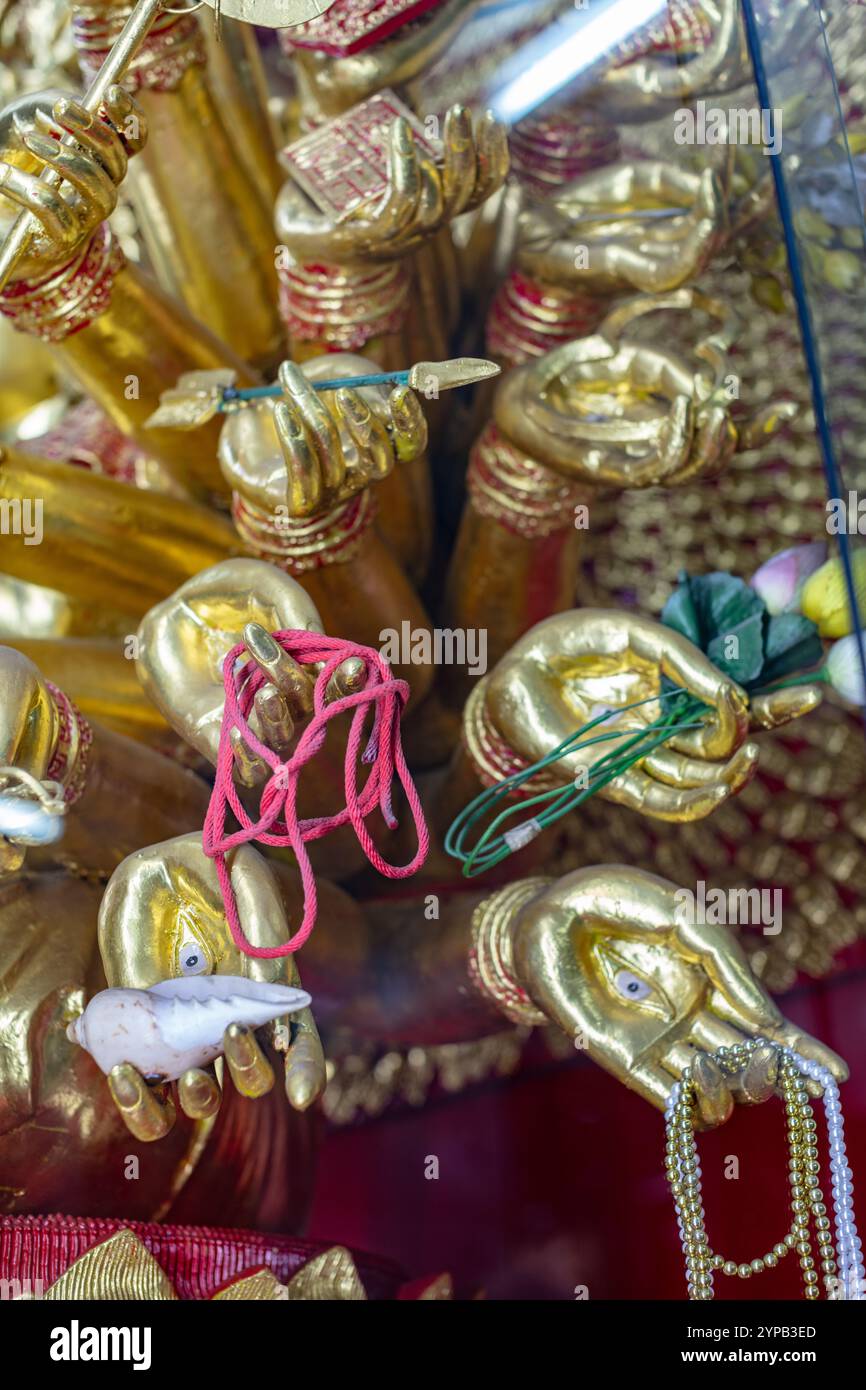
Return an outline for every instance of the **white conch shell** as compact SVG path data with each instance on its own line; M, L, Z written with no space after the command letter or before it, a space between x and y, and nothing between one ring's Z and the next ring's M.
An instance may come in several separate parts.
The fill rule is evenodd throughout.
M109 988L92 997L84 1012L67 1027L67 1036L87 1050L106 1075L119 1063L130 1063L147 1077L173 1081L189 1069L206 1065L223 1052L223 1034L229 1025L236 1022L253 1028L309 1006L312 997L301 989L228 975L201 975L168 979L145 989Z

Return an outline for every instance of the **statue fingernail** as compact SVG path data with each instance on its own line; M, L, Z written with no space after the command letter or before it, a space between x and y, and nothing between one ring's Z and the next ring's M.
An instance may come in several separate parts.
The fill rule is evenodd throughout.
M141 1097L141 1087L128 1065L122 1064L111 1071L108 1078L111 1091L117 1103L124 1108L130 1108L138 1103Z
M271 634L260 624L256 622L249 622L243 629L244 642L249 652L255 659L270 662L279 660L282 650Z
M311 1061L302 1061L292 1066L286 1077L286 1090L288 1098L293 1108L299 1111L304 1111L312 1104L318 1094L320 1077L319 1068Z

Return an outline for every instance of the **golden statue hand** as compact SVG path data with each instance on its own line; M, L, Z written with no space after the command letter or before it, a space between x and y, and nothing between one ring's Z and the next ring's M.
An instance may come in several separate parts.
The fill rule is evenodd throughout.
M55 703L38 669L30 659L12 648L0 646L0 767L15 768L40 780L45 778L59 731L59 721ZM0 873L17 871L24 862L25 852L23 847L0 837ZM0 773L0 790L20 790L12 777Z
M317 610L300 585L278 568L254 559L232 559L201 572L148 612L139 627L137 669L144 690L175 731L215 766L224 704L223 662L228 651L244 639L248 624L257 624L268 633L285 629L322 630ZM306 715L312 704L312 678L278 648L280 654L268 672L269 684L258 694L253 716L261 736L273 746L292 737L292 724ZM236 745L236 776L247 785L253 785L266 771L243 744Z
M146 139L146 120L129 95L120 86L110 87L100 116L90 114L72 97L43 93L17 99L0 114L0 196L34 215L40 229L27 252L17 264L16 279L39 277L66 262L84 246L98 226L116 209L118 187L126 175L129 157L142 149ZM53 169L62 179L54 188L39 178L45 168ZM68 137L73 137L74 145L62 143Z
M317 210L293 181L286 182L278 197L275 212L276 232L297 263L362 264L400 259L418 248L428 238L461 213L478 206L502 185L508 172L508 146L504 127L487 112L473 127L469 111L457 105L446 114L443 137L443 164L441 169L418 152L411 126L400 116L391 127L388 189L376 205L362 204L350 215L338 221Z
M721 243L724 225L724 204L718 180L709 168L700 175L658 160L610 166L584 175L559 190L555 197L527 207L521 214L517 254L521 269L540 280L597 295L623 293L630 289L653 293L675 289L702 272ZM669 218L657 214L675 208L686 210Z
M686 822L702 818L743 787L756 770L758 745L746 740L750 724L746 692L719 671L701 651L680 634L649 618L625 612L585 609L558 614L536 625L512 647L489 676L484 705L496 730L514 752L529 765L541 759L604 710L616 710L640 700L652 701L607 720L592 732L617 735L615 739L564 755L550 770L566 784L585 776L595 759L617 750L627 739L651 723L667 706L656 703L664 676L703 701L711 713L700 728L681 731L595 793L657 819Z
M278 630L324 631L316 607L302 587L283 570L252 557L226 560L194 576L144 617L138 631L137 673L145 691L173 729L210 762L216 765L225 698L223 665L227 653L241 641L269 680L256 694L250 722L258 737L282 757L287 757L312 709L316 668L299 666L269 635ZM257 786L267 775L268 768L238 737L234 742L236 779L247 787ZM356 690L360 663L351 658L341 664L328 686L329 698Z
M398 461L409 462L423 452L427 441L427 425L417 397L408 386L374 386L323 393L315 392L310 381L373 373L377 367L367 358L342 352L314 358L301 365L284 361L279 374L284 395L280 400L246 408L229 415L221 433L219 453L223 473L235 493L276 517L305 518L327 511L371 484L388 476Z
M697 1084L700 1117L705 1127L720 1124L730 1116L734 1102L756 1103L768 1098L775 1079L773 1049L758 1049L744 1074L728 1079L707 1054L758 1036L787 1046L827 1067L839 1082L847 1078L847 1066L834 1052L787 1022L753 974L744 952L725 927L695 922L688 895L667 880L631 867L614 864L571 872L537 894L512 919L509 933L515 978L542 1013L588 1050L592 1059L659 1108L664 1110L673 1084L688 1066Z
M728 354L737 327L721 303L689 288L658 296L637 296L611 311L595 335L568 343L505 374L494 401L495 423L508 439L534 459L562 473L592 485L622 489L676 485L722 472L736 451L752 447L771 436L797 412L794 404L774 401L746 420L731 417L735 398L725 388L730 369ZM662 309L705 313L722 324L696 343L690 356L623 337L637 319Z
M244 954L234 945L225 916L215 865L203 852L200 833L189 834L140 851L121 863L108 884L99 913L99 943L108 987L145 989L163 980L202 974L239 975L266 983L300 985L294 956L264 961ZM284 1051L284 1086L289 1104L303 1111L321 1094L325 1083L325 1061L315 1024L309 1008L255 1032L240 1022L229 1025L222 1040L225 1062L235 1088L244 1096L257 1099L274 1087L274 1052ZM227 857L242 927L250 942L258 947L279 945L289 935L284 904L277 885L263 857L250 846L242 846ZM107 1079L111 1094L130 1131L141 1141L159 1140L172 1129L176 1103L167 1086L153 1086L129 1063L114 1068ZM218 1112L222 1091L214 1066L187 1070L176 1083L176 1101L191 1119L206 1119Z

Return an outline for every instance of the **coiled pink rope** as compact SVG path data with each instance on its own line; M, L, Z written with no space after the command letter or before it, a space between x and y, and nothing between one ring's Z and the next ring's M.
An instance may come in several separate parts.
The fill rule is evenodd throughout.
M418 793L405 760L400 739L400 717L411 692L407 682L395 678L384 658L373 649L340 639L300 630L284 630L271 634L281 647L301 665L324 663L314 685L312 716L288 762L259 740L247 721L256 693L269 680L252 659L242 643L227 654L224 664L225 704L220 736L215 783L203 830L203 848L215 862L232 939L241 951L258 958L281 958L299 949L309 937L317 916L317 890L305 843L350 823L370 863L387 878L408 878L425 862L429 849L429 836ZM233 847L253 841L294 850L304 888L304 916L298 931L281 947L257 947L248 941L241 925L225 856ZM324 744L329 720L353 710L344 764L346 806L334 815L301 820L296 816L299 775ZM395 772L406 794L416 830L418 849L411 862L401 867L385 862L371 839L364 820L378 806L389 829L396 828L390 792ZM234 755L230 735L237 727L247 747L273 770L261 793L259 819L253 822L241 803L233 779ZM326 690L330 679L342 662L355 656L365 664L366 685L357 692L326 702ZM372 730L363 753L360 748L365 720L371 707L374 712ZM358 758L372 768L362 790L357 787ZM225 820L230 807L241 828L226 835Z

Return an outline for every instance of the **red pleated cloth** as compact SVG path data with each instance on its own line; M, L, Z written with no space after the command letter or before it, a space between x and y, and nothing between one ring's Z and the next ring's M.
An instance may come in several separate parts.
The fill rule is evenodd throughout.
M54 1215L43 1217L0 1217L0 1288L17 1288L24 1296L37 1297L49 1289L82 1255L124 1229L139 1239L167 1277L180 1300L207 1300L221 1288L266 1267L284 1286L310 1261L335 1247L331 1244L251 1231L215 1227L168 1225L98 1218L85 1218ZM403 1271L386 1259L351 1251L355 1266L368 1300L406 1298Z

